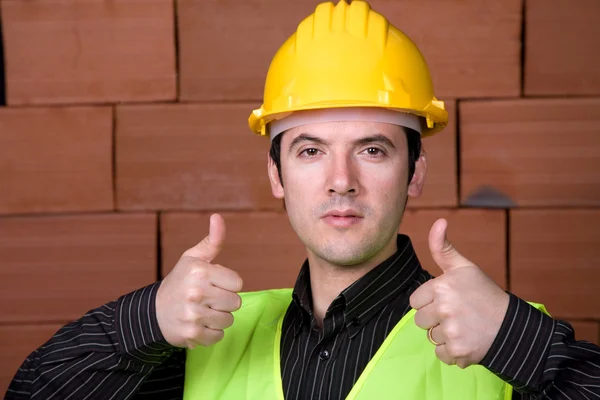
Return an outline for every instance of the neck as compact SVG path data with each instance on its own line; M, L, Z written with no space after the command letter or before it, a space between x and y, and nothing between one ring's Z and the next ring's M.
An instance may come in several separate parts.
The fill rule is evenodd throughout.
M322 327L324 318L327 310L335 298L346 288L364 276L392 255L397 251L396 235L392 239L377 255L362 263L349 266L341 265L337 265L317 256L309 250L308 257L310 272L310 280L312 295L313 314L319 326Z

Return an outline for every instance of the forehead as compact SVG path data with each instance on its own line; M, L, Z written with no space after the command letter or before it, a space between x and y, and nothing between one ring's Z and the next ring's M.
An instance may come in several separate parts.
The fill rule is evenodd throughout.
M286 131L282 138L282 143L288 143L301 134L308 134L331 143L349 143L375 135L384 135L397 146L405 142L406 140L403 127L397 125L382 122L362 121L333 121L331 122L324 122L310 123L295 127Z

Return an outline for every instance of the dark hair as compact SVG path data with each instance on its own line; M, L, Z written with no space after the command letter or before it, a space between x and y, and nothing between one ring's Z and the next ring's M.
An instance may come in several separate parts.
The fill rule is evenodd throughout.
M415 165L420 156L422 144L421 141L421 136L419 132L409 128L404 128L405 133L406 135L408 151L408 161L409 175L407 184L410 183L415 171ZM277 168L280 181L283 185L280 156L281 156L281 139L284 134L279 134L272 140L269 154Z

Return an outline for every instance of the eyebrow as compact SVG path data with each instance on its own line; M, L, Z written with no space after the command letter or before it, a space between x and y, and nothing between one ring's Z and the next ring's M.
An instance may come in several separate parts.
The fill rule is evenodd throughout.
M300 143L305 142L311 142L323 145L327 144L328 142L318 137L309 135L310 134L303 133L298 136L294 138L290 144L289 149L290 153L292 151L294 147L298 146Z
M393 149L395 149L396 148L390 139L385 136L386 135L381 134L378 134L374 135L359 139L354 142L355 146L360 146L369 144L378 143L389 147Z
M392 142L385 135L381 134L377 134L359 139L353 142L355 146L361 146L369 144L379 143L394 149L396 148ZM318 144L324 145L328 144L328 142L318 137L314 136L304 133L302 133L293 139L289 147L290 152L298 145L303 142L312 142Z

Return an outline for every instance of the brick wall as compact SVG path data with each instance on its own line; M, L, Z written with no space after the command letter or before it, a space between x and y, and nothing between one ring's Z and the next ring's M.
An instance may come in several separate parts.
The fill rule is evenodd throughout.
M151 282L170 270L182 251L206 235L210 211L223 211L229 230L226 249L217 261L242 273L248 290L291 285L305 254L279 203L270 196L265 165L268 142L251 134L245 124L250 110L259 106L265 74L272 55L301 19L313 11L318 0L280 1L124 0L0 0L3 39L6 107L0 108L0 390L2 393L23 358L64 323L105 302ZM574 323L578 338L600 342L600 52L600 26L595 19L600 13L598 0L372 0L372 5L413 38L429 61L438 94L448 104L451 122L446 132L425 141L431 168L423 198L411 202L401 229L412 236L424 266L439 274L428 253L427 232L436 217L448 217L450 238L465 255L479 264L502 286L527 299L545 303L554 315Z

